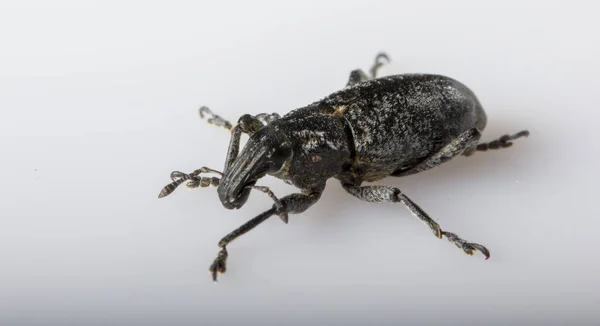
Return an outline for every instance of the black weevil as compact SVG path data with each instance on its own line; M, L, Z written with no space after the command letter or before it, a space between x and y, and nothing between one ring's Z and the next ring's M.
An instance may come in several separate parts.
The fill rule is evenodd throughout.
M370 202L401 202L439 238L445 237L470 256L478 249L488 260L490 256L489 250L480 244L467 242L453 233L445 231L416 204L397 188L378 185L360 186L364 182L373 182L389 176L401 177L424 171L439 165L459 155L469 156L475 152L512 146L511 140L528 135L528 130L505 136L488 143L478 143L486 123L486 115L480 103L472 91L458 81L440 75L409 74L376 78L378 68L389 58L382 53L377 55L369 76L360 70L352 71L345 88L305 107L294 110L282 117L276 114L243 115L235 126L202 106L199 116L208 118L208 122L231 130L231 137L223 173L204 167L189 174L175 171L171 174L172 183L164 187L158 198L169 195L179 185L186 181L189 188L216 186L219 198L226 209L238 209L244 205L252 189L267 193L275 202L272 208L257 216L224 237L218 244L222 249L209 269L215 282L219 273L225 273L228 253L226 247L232 240L249 231L273 215L277 215L287 224L288 213L295 214L303 212L320 199L327 179L336 177L346 191L360 199ZM301 189L301 193L292 194L279 199L266 187L256 186L256 181L269 174ZM240 139L242 132L251 136L243 149L239 154ZM213 173L222 177L200 177L201 173Z

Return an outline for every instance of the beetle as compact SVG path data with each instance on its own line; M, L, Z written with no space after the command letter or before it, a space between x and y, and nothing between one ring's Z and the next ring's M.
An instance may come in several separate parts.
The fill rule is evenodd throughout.
M190 188L215 186L222 205L228 209L239 209L246 203L252 189L267 193L275 202L272 208L255 217L221 239L218 245L221 249L209 269L213 279L217 282L217 274L226 272L227 245L233 240L249 231L273 215L277 215L287 224L289 214L302 213L319 200L329 178L337 178L348 193L366 202L402 203L440 239L445 237L465 253L472 256L478 250L488 259L491 253L485 246L464 240L454 233L445 231L422 209L405 194L395 187L372 185L362 186L363 182L374 182L389 176L402 177L431 169L459 155L470 156L476 152L509 147L514 139L530 135L526 130L486 143L478 143L487 120L481 104L473 92L463 84L451 78L439 75L407 74L377 78L378 69L390 59L384 52L376 56L369 75L359 69L352 71L345 88L309 105L294 110L282 117L277 114L242 115L235 126L205 107L200 108L200 116L212 124L232 130L223 172L204 167L188 174L177 171L171 173L172 182L162 189L158 198L167 196L183 183ZM302 191L278 199L268 187L257 186L255 182L267 175L271 175L298 188ZM251 136L240 153L240 140L242 133ZM203 177L204 173L212 173L221 177Z

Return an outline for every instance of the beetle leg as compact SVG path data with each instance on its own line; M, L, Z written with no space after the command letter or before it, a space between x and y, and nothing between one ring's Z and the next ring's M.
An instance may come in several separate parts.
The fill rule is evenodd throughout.
M295 214L303 212L315 203L320 198L324 185L312 190L308 190L303 193L292 194L284 197L280 200L283 208L276 204L270 209L252 219L228 234L219 241L218 246L222 249L209 268L213 281L217 281L217 274L226 272L226 262L228 255L226 248L227 245L240 236L248 232L266 220L273 215L289 214Z
M226 174L228 169L233 163L238 156L241 137L241 133L245 133L251 136L252 135L263 127L264 125L261 119L266 121L268 119L272 119L268 121L274 121L278 115L276 113L272 114L262 114L257 117L247 114L243 115L239 118L236 126L232 128L231 133L231 137L228 149L224 171Z
M202 119L207 118L207 122L210 124L230 130L232 129L233 125L228 121L218 115L214 114L208 107L204 106L202 106L199 110L199 114Z
M346 86L351 86L358 83L366 81L370 79L368 75L360 69L356 69L351 72L347 83Z
M389 63L390 62L390 58L389 57L386 53L382 52L378 53L374 61L373 65L370 69L370 74L373 79L377 77L377 73L380 67L384 65L385 63Z
M487 143L478 144L475 148L475 150L480 151L486 151L489 149L493 149L506 148L512 146L512 142L509 141L520 138L529 136L529 132L527 130L523 130L513 135L504 135L498 139ZM465 152L465 155L468 156L474 153L474 150L469 152Z
M199 110L199 114L202 119L207 118L207 122L210 124L227 129L228 130L232 130L233 126L231 123L220 116L215 114L206 106L202 106ZM263 126L267 125L276 120L281 118L280 114L274 113L269 114L265 113L262 113L255 116L255 118L261 122Z
M481 245L476 243L470 243L460 238L453 233L442 231L438 223L437 223L415 203L397 188L377 185L367 186L356 186L348 184L342 184L345 190L354 196L362 200L369 202L386 202L395 203L400 202L406 206L413 215L420 219L423 223L429 227L435 236L441 239L444 235L452 243L469 255L473 255L474 251L478 250L488 259L490 256L488 249Z
M274 206L277 210L279 212L279 216L283 222L287 224L288 222L288 217L287 210L286 212L282 203L268 187L264 186L251 186L252 189L258 190L265 193L275 202Z
M428 170L450 160L451 159L465 152L474 148L481 136L480 132L475 127L463 133L450 143L436 153L415 166L405 170L400 169L392 173L392 176L405 176Z
M370 76L360 69L353 70L350 74L349 79L346 86L351 86L377 77L377 73L381 66L385 65L385 62L389 63L390 60L387 54L381 52L376 56L373 64L369 70Z
M272 208L266 211L252 219L230 233L220 240L219 245L222 249L209 268L209 272L212 274L213 281L217 282L217 273L224 273L226 270L226 261L228 257L228 253L226 247L229 243L238 237L246 233L263 222L270 217L276 213L276 208Z
M440 228L439 224L432 220L420 207L404 194L398 192L397 198L401 202L411 211L411 213L420 219L433 230L435 235L440 239L444 236L457 247L462 250L468 255L473 255L475 250L479 250L484 255L486 260L489 259L490 255L489 250L480 244L474 243L470 243L460 238L454 233L443 231Z
M262 113L255 116L252 116L248 114L242 115L238 120L237 125L233 126L230 122L215 114L207 107L203 106L199 110L200 117L203 118L207 117L210 124L225 128L231 131L231 136L227 154L225 166L224 170L226 171L236 158L239 152L239 147L242 133L246 133L250 136L263 127L280 118L280 115L276 113L266 114L268 113Z

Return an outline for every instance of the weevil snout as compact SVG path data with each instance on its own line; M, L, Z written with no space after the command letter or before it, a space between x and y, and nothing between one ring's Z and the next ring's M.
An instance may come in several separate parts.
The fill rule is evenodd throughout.
M251 189L259 179L263 177L268 173L273 173L279 171L292 152L288 144L284 143L276 132L267 127L262 129L253 135L231 166L225 173L217 190L220 200L225 208L230 209L237 209L243 206L248 199Z
M227 209L239 209L245 204L248 199L250 194L251 188L257 181L253 181L242 185L239 190L237 189L230 192L224 191L218 191L219 197L221 201L223 206Z

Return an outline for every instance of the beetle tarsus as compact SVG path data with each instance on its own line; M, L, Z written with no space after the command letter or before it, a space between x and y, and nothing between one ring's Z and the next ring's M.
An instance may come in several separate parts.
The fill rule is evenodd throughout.
M209 268L209 272L211 273L213 281L217 283L217 277L219 273L222 274L226 272L226 261L228 257L228 253L225 247L223 247Z
M529 131L524 130L512 135L504 135L498 139L487 143L478 144L476 148L477 151L484 151L505 148L512 146L511 140L514 140L523 137L529 136Z
M370 75L367 75L364 71L360 69L356 69L351 72L346 86L351 86L377 77L377 73L380 68L385 64L390 62L389 56L385 53L381 52L376 56L373 64L369 70Z
M390 58L389 57L386 53L382 52L380 52L376 57L373 65L370 69L371 78L376 78L378 70L385 64L390 62Z
M456 247L464 251L465 254L472 256L475 250L480 251L484 255L486 260L490 258L490 253L488 249L484 246L476 243L470 243L462 239L455 234L450 232L445 232L445 231L441 233L447 238L449 242L453 243Z
M233 126L231 123L218 115L214 114L208 107L204 106L202 106L199 110L199 114L202 119L207 118L207 122L210 124L227 129L227 130L231 130Z

